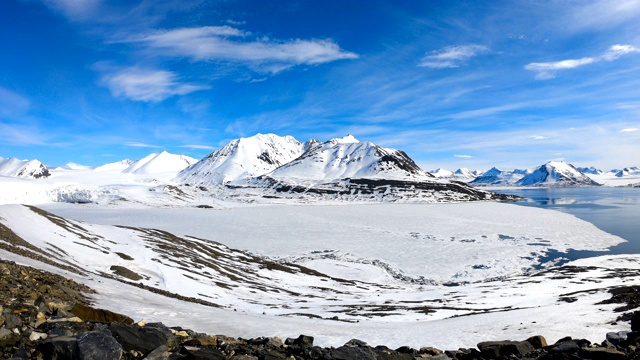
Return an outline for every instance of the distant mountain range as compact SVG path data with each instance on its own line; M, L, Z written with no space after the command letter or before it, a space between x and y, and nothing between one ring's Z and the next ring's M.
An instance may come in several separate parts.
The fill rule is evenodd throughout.
M451 171L440 168L429 172L423 170L403 151L381 147L370 142L361 142L351 135L324 142L314 139L303 142L289 136L280 136L272 134L258 134L253 136L234 140L200 160L183 155L171 154L167 152L153 153L142 159L135 161L128 159L95 167L71 163L55 168L53 172L88 171L99 173L117 173L141 175L168 174L178 184L208 187L216 186L268 188L278 192L316 192L324 194L353 194L378 196L383 186L396 190L403 187L405 191L412 186L419 189L430 183L428 191L448 191L468 193L471 188L461 183L467 183L472 186L548 186L553 187L576 186L597 186L603 184L629 185L640 181L640 167L630 167L604 172L594 167L576 167L565 162L551 161L536 168L528 169L502 170L494 167L484 172L463 168ZM27 178L47 178L52 172L38 160L0 159L0 175Z

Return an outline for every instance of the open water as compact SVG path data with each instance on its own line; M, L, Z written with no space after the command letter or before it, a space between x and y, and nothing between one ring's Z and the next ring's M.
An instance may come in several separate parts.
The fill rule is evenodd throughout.
M619 236L628 241L612 248L606 254L619 254L640 253L640 188L587 187L579 188L558 188L502 189L496 192L521 196L527 199L516 203L525 206L530 206L553 209L568 213L593 224L606 232ZM604 254L589 252L575 252L568 257L575 258Z

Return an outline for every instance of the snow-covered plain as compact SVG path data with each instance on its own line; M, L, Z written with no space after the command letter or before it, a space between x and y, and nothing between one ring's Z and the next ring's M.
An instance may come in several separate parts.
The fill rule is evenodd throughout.
M601 341L607 331L625 330L629 325L607 325L619 315L611 311L617 305L597 305L609 297L606 288L640 283L640 264L637 256L615 256L583 259L549 271L523 273L521 266L530 263L520 258L520 248L529 246L504 237L506 250L493 241L483 246L437 238L446 233L470 239L481 233L491 237L497 228L503 236L541 238L550 243L531 247L578 248L596 249L618 243L621 239L602 232L577 219L559 213L504 204L482 203L423 206L415 205L267 206L225 210L198 209L202 216L171 209L124 211L121 219L86 204L75 209L49 208L59 213L76 211L106 223L126 218L137 224L163 223L173 216L172 226L189 218L194 231L205 232L214 241L231 243L245 237L245 245L260 252L277 252L280 260L240 251L197 237L177 237L164 232L134 227L118 227L65 220L22 205L0 205L0 222L14 230L17 235L48 254L48 259L82 269L83 275L71 273L1 250L0 256L70 276L98 290L96 305L128 314L134 318L185 326L204 332L244 337L314 335L319 345L340 345L352 338L389 346L434 346L447 349L475 346L480 340L521 339L540 333L552 341L567 335ZM118 278L213 303L219 307L205 306L168 298L113 280ZM497 274L477 268L479 274L458 279L459 262L489 264L504 257L510 270L496 266ZM517 217L537 216L542 225L526 230L530 224L508 223L507 212ZM142 277L134 282L112 272L113 265L125 267ZM417 281L413 272L431 275L435 283ZM434 233L432 238L403 233L403 229ZM298 251L305 248L323 251L318 257L312 251L301 257ZM456 285L442 283L452 279L477 281ZM461 220L460 215L483 214L472 219ZM336 253L346 255L347 249L354 254L347 256L321 256ZM408 216L405 223L396 224L394 220ZM484 252L481 247L497 249ZM378 221L384 216L391 221Z
M0 239L0 257L67 275L97 290L96 305L141 319L188 327L198 331L240 337L313 335L318 345L340 345L353 338L389 346L434 346L446 349L475 346L481 340L522 339L541 333L551 342L567 335L601 341L607 331L629 330L627 324L609 325L620 315L611 311L616 306L597 304L610 296L606 290L619 285L640 285L640 257L636 255L598 257L574 261L559 267L546 256L574 250L601 251L624 241L570 215L554 211L493 202L468 202L445 204L411 204L293 198L275 198L257 190L245 192L210 184L206 188L175 183L176 172L161 165L140 167L143 171L121 172L134 164L127 161L96 169L73 166L54 169L46 180L0 176L0 222L29 243L35 256L24 257L25 244L11 244L9 239ZM133 285L140 284L175 295L209 302L209 306L156 294ZM128 269L141 278L124 276L121 268ZM33 204L56 215L18 204Z

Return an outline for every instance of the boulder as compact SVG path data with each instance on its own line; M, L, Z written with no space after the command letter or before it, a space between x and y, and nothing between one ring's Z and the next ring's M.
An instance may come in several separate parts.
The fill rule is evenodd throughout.
M636 311L632 314L631 319L631 330L640 332L640 311Z
M96 309L89 306L84 305L80 304L75 304L71 310L71 314L72 313L84 321L88 321L108 323L115 322L131 325L134 323L133 319L125 315L115 313L107 310L101 309Z
M175 347L177 341L174 335L166 328L150 326L140 327L136 325L129 325L121 323L111 323L109 329L114 337L122 346L123 350L127 352L136 351L146 355L160 346L166 346L169 348Z
M606 334L606 340L613 345L616 346L620 345L623 341L627 340L627 334L629 334L625 331L620 331L622 332L610 332Z
M41 344L37 346L36 351L40 353L43 359L53 359L51 360L60 359L72 359L74 348L75 350L77 339L74 337L63 336L59 337L51 337L46 340Z
M615 349L607 348L584 348L579 350L578 355L581 359L600 360L623 360L627 359L626 354Z
M101 330L83 333L77 338L76 347L74 355L76 360L118 360L121 358L123 350L121 346L112 335L109 330Z
M524 341L530 342L529 343L536 349L540 349L548 346L546 339L542 336L541 335L537 335L531 337Z
M224 353L217 349L213 348L201 348L185 346L180 349L180 354L191 360L226 360L227 358Z
M484 357L494 358L503 356L505 357L513 355L519 356L535 350L534 346L527 341L492 341L488 342L483 342L476 345Z

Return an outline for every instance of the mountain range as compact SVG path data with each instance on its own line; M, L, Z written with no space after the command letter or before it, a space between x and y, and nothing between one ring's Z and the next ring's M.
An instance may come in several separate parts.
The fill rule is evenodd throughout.
M446 188L455 192L469 192L468 187L463 190L457 188L467 183L472 186L596 186L603 184L632 184L634 179L640 180L640 168L630 167L604 172L594 167L578 167L559 161L552 161L532 169L501 170L495 167L483 172L462 168L452 172L441 168L429 172L421 169L407 154L400 150L384 148L370 142L360 141L351 135L324 142L314 139L303 142L289 136L280 136L272 134L258 134L250 137L235 139L200 160L183 155L171 154L165 151L151 154L142 159L135 161L128 159L95 167L71 163L55 168L54 171L90 171L96 173L119 173L151 176L161 174L173 177L173 183L207 187L224 186L239 188L270 188L279 192L314 192L340 194L352 193L363 194L379 193L382 187L394 183L391 188L430 184L441 189ZM0 175L27 178L45 178L51 175L50 169L37 160L0 159Z

